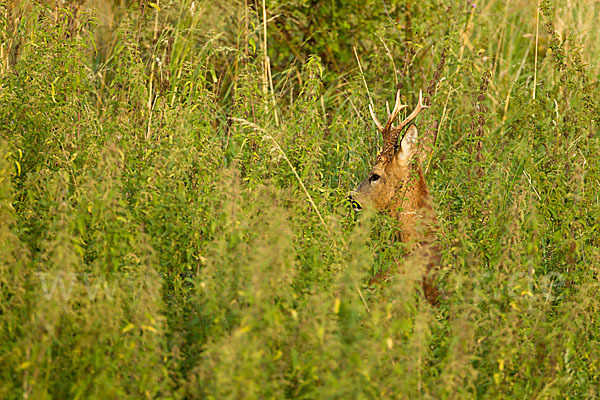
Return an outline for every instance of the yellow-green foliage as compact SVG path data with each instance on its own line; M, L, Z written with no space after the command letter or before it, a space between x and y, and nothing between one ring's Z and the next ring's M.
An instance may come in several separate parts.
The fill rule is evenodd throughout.
M600 151L600 36L596 35L600 3L578 0L537 1L305 1L166 1L51 3L0 1L0 398L257 398L347 399L590 398L600 397L600 172L598 158ZM383 215L352 213L345 197L371 164L380 143L368 113L369 96L380 111L398 88L411 106L422 89L432 104L418 122L424 128L437 119L441 129L425 174L440 222L439 242L443 260L436 281L444 295L438 308L427 304L420 292L422 265L395 240L396 222ZM366 281L380 270L398 269L404 270L379 288L369 288Z

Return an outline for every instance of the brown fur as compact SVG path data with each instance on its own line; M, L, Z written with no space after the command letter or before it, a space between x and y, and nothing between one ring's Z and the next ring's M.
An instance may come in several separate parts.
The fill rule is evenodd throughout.
M373 207L380 211L386 211L400 223L401 228L398 235L400 242L411 244L411 251L417 260L422 260L425 264L425 275L422 281L422 285L425 296L430 303L434 304L438 302L439 292L434 285L434 279L431 273L440 264L439 250L436 243L436 231L437 219L431 203L429 192L425 182L421 168L416 157L417 149L416 143L418 134L416 127L412 124L407 130L399 146L391 158L379 157L370 174L351 195L352 200L362 206ZM392 274L377 274L370 280L370 284L374 284L390 278Z

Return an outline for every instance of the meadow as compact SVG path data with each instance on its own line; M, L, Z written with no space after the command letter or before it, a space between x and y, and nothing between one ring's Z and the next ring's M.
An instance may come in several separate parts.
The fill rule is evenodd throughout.
M600 27L600 2L589 0L423 0L233 0L130 0L62 1L0 0L0 399L285 399L592 399L600 397ZM424 300L420 283L424 270L395 237L402 227L385 214L353 211L346 196L367 174L382 143L367 109L371 102L381 119L398 88L410 111L422 90L431 106L416 121L420 129L439 125L431 157L422 165L440 225L438 235L442 257L435 283L444 295L436 307ZM376 273L396 269L399 262L404 270L384 285L367 284Z

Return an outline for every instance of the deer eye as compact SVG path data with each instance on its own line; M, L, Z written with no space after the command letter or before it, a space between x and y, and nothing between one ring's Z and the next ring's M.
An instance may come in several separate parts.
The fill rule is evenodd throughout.
M374 174L372 174L369 180L370 180L371 183L375 182L380 179L380 175Z

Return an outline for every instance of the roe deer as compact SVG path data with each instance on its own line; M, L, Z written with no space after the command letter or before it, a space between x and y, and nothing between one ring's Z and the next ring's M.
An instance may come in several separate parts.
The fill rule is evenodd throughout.
M428 107L423 104L422 92L420 92L418 105L411 114L397 126L392 125L400 110L408 106L400 104L400 92L397 91L395 105L387 120L383 126L376 117L370 104L369 109L377 128L383 137L383 149L378 155L374 166L368 176L349 197L356 211L364 206L387 212L400 223L401 227L398 237L401 242L411 244L411 251L420 246L427 267L422 283L425 296L430 303L437 304L439 294L430 275L431 270L439 264L439 251L435 242L435 227L437 219L431 204L429 192L424 179L418 155L421 151L417 148L418 134L416 126L412 123L422 110ZM373 284L383 279L387 279L390 275L378 273L368 283ZM399 144L398 139L403 129L408 127Z

